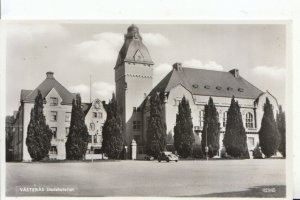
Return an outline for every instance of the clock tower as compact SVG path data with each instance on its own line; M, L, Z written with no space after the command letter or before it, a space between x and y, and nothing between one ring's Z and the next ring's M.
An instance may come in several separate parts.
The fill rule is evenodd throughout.
M123 124L123 131L125 135L127 145L129 145L134 138L139 146L142 139L142 114L139 107L152 89L153 69L154 64L146 47L143 43L138 27L134 25L128 26L127 32L124 36L124 43L119 53L115 68L116 98L120 106L121 117Z

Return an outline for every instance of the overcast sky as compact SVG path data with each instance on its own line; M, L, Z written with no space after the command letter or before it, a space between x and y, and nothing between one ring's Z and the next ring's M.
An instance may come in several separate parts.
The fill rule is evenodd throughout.
M34 89L45 79L47 71L53 71L56 79L63 85L72 92L80 92L84 102L89 102L89 77L92 76L92 97L108 100L115 88L114 79L114 68L119 50L122 46L127 28L130 24L69 24L43 23L44 24L9 24L7 28L7 77L7 115L18 109L21 89ZM170 71L172 63L181 62L187 66L198 68L227 71L237 67L243 77L263 91L268 90L278 99L279 104L284 104L286 56L286 31L284 25L210 25L188 24L137 24L144 41L154 62L154 85Z

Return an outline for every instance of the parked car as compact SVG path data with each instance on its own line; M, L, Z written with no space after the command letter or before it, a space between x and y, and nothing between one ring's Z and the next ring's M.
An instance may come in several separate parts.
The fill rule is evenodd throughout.
M154 157L149 155L146 155L145 158L145 160L150 160L148 161L154 160Z
M163 161L170 162L168 161L173 161L178 162L179 159L178 156L177 156L171 152L167 151L164 151L160 153L158 157L158 161L160 162Z

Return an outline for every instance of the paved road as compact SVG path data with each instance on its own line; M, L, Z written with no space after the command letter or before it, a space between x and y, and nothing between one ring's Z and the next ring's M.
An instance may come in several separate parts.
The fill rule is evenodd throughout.
M281 197L285 195L285 160L220 160L208 161L203 160L199 161L180 161L177 163L159 163L156 161L111 161L88 163L83 162L75 163L7 163L6 192L7 196L22 196L35 195L42 196L47 195L66 196L187 196L242 196L257 197L262 196L271 197L269 196ZM61 188L66 191L45 191L49 189ZM31 192L29 188L33 188Z

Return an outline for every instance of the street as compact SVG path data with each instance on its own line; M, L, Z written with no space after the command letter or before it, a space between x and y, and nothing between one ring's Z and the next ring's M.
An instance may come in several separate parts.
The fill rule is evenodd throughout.
M165 196L194 197L206 196L207 197L285 197L285 160L281 159L265 159L263 160L207 160L170 162L171 163L152 161L118 161L80 162L32 163L7 163L6 168L6 196L45 196L49 195L54 196L150 196L161 197Z

